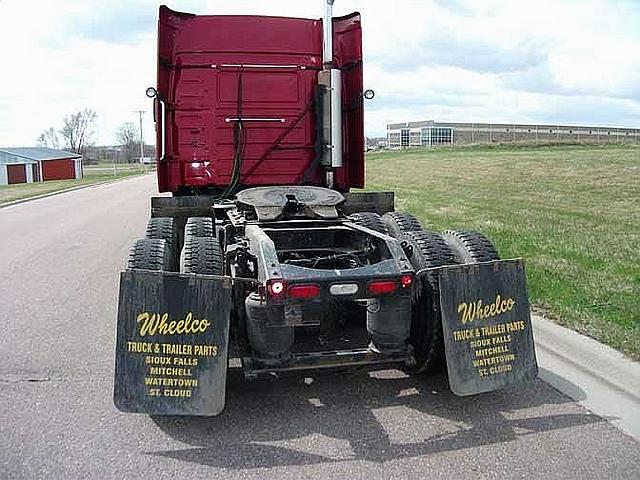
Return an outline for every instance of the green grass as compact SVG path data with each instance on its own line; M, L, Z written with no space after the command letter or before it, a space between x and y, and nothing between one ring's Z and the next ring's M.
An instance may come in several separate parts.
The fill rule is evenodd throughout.
M39 182L12 185L0 186L0 204L58 191L82 185L87 185L96 183L143 173L143 168L139 165L135 164L131 165L128 164L116 165L115 174L112 164L99 164L84 167L84 178L77 180L66 180ZM150 166L146 166L146 171L150 170Z
M468 228L480 230L494 240L503 258L523 257L526 261L531 303L560 323L597 339L638 359L640 354L640 147L636 146L513 146L453 148L402 152L381 152L367 155L367 190L391 190L396 192L396 209L416 214L427 228L439 231L451 228Z

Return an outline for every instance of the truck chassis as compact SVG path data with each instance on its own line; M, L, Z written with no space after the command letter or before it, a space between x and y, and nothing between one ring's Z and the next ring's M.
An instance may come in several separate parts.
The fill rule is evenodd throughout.
M502 268L496 249L484 235L470 231L448 231L441 234L424 230L413 215L386 210L391 206L389 193L345 196L327 188L282 186L245 189L233 201L196 197L155 197L146 236L133 245L121 283L118 350L116 365L116 404L125 411L144 411L152 413L217 414L223 409L227 362L241 368L247 378L288 371L385 365L416 373L442 371L446 364L439 282L442 268L460 269L475 265L491 265L494 272ZM163 380L164 386L180 385L181 377L198 376L195 386L208 382L211 389L208 397L201 388L202 405L186 409L150 398L156 395L172 398L174 389L147 389L140 394L140 367L145 381L154 387L157 375L176 375L178 380ZM195 362L193 348L216 348L217 363L201 364L198 375L174 366ZM139 344L158 356L138 356L145 365L130 367L132 350L123 344ZM212 286L205 295L191 283L182 283L166 291L164 283L194 279ZM199 343L198 334L206 331L198 321L211 325L209 343ZM166 335L162 341L145 346L144 337L150 333ZM193 389L176 389L176 396L190 401ZM523 378L531 378L536 357L524 370ZM158 370L152 363L172 363L173 369ZM473 385L463 394L476 393L488 387ZM174 333L189 333L177 344ZM449 362L449 374L459 366L454 360ZM126 334L120 326L135 325ZM493 383L491 389L503 386L505 382ZM170 318L182 318L172 326ZM494 281L486 274L483 283ZM181 382L191 388L188 378ZM374 211L354 211L364 207Z

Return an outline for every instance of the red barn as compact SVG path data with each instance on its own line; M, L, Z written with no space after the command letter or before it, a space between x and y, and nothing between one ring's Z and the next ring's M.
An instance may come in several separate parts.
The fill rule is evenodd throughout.
M52 180L77 179L82 178L83 174L82 161L82 156L74 153L45 147L21 147L17 148L0 148L0 185L23 183Z

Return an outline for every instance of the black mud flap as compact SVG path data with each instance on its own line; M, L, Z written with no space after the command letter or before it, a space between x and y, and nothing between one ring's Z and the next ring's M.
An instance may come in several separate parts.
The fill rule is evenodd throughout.
M439 270L440 301L449 384L454 394L463 396L492 391L510 385L533 380L537 376L538 370L534 346L524 264L520 259L444 267Z
M128 270L121 273L117 329L114 392L114 403L120 411L164 415L195 415L210 416L219 414L224 409L232 283L229 278L136 270Z

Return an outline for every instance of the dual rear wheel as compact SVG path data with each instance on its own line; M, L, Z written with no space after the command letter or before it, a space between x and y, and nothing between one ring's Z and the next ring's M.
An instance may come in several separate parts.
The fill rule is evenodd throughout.
M151 218L148 223L145 233L145 238L136 240L129 253L127 264L127 268L132 269L141 269L155 271L171 271L175 270L176 264L176 258L177 240L175 222L174 218Z
M190 273L214 275L223 275L224 269L223 253L218 239L214 235L214 227L212 219L208 217L192 217L187 220L185 227L184 243L180 257L180 273Z
M192 217L187 220L184 230L184 240L180 246L177 223L174 218L164 217L158 217L149 219L145 234L145 238L137 240L130 250L126 268L156 271L178 271L182 273L191 273L217 275L222 275L224 271L222 250L215 235L213 220L209 217Z
M419 220L409 213L397 212L389 212L382 216L368 212L351 215L352 220L356 223L393 237L409 245L411 253L411 264L416 271L448 265L463 264L496 260L500 258L495 247L489 239L481 233L470 230L447 230L441 234L424 230ZM422 278L418 293L413 303L411 330L409 341L417 364L414 369L417 373L441 371L445 364L444 345L439 295L438 276L425 272Z

